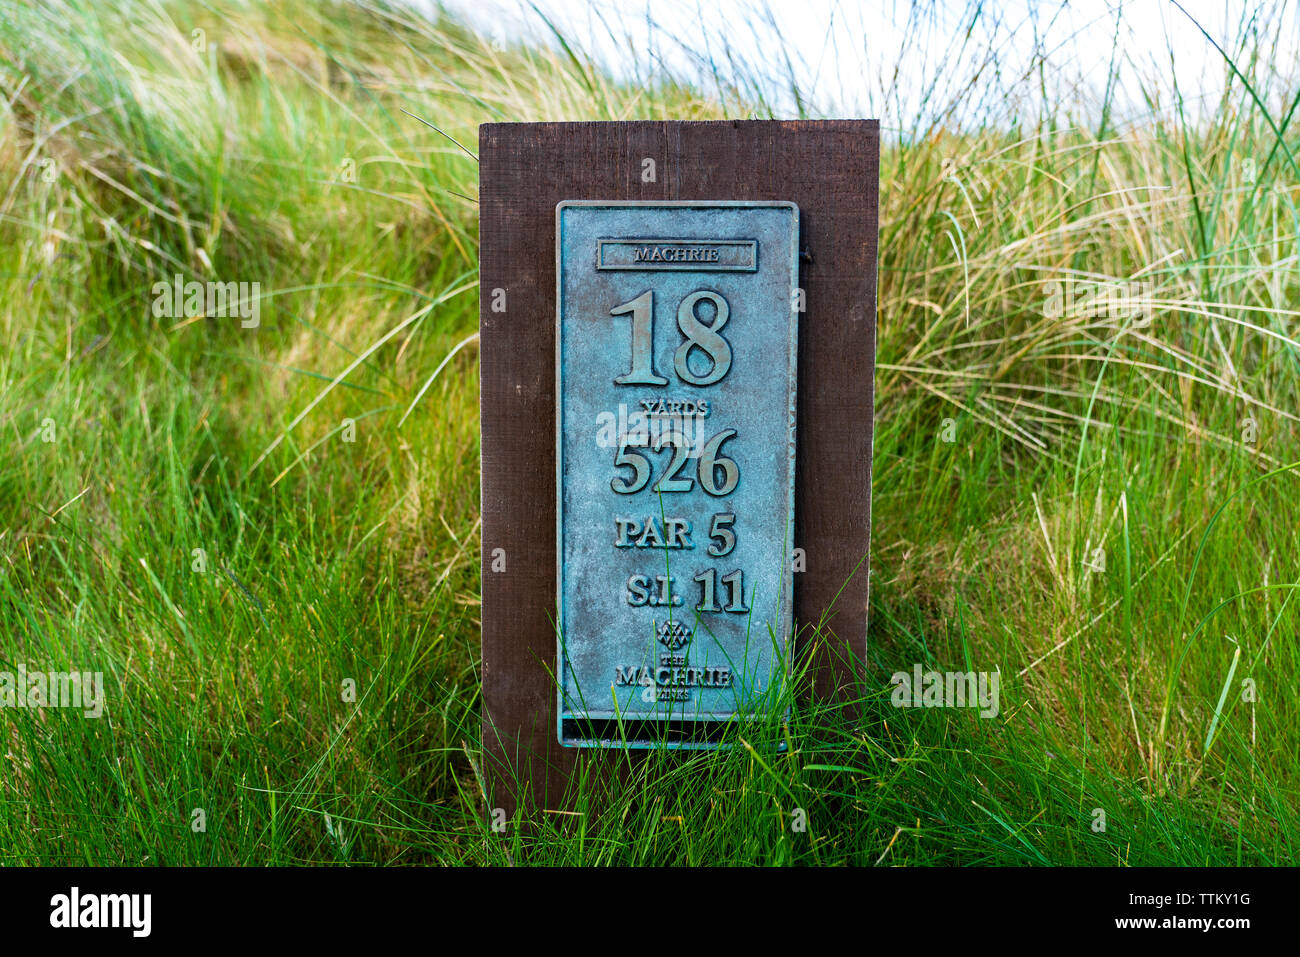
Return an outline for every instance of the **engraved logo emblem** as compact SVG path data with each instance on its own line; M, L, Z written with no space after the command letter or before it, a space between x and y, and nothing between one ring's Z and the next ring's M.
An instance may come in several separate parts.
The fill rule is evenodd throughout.
M671 651L679 650L689 642L693 635L692 629L680 621L665 621L656 623L658 641Z

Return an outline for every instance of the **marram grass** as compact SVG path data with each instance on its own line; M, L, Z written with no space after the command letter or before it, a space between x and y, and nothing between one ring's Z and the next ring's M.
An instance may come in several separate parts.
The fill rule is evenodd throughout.
M1295 861L1300 773L1296 588L1300 582L1300 342L1294 110L1300 88L1244 26L1223 102L1192 112L1170 84L1152 79L1145 112L1121 118L1108 100L1026 99L1015 117L979 123L998 64L992 49L974 81L916 118L886 116L882 195L870 650L857 714L798 705L789 721L759 721L719 753L651 754L616 784L579 780L569 814L539 812L498 832L481 812L475 126L486 120L696 118L766 115L779 98L761 82L614 81L565 37L495 45L455 21L379 4L0 2L0 669L101 671L107 695L101 719L70 709L0 708L0 859L9 864L801 863L806 864L1282 864ZM924 670L999 673L1000 711L894 707L894 673ZM154 308L156 282L259 283L258 323Z

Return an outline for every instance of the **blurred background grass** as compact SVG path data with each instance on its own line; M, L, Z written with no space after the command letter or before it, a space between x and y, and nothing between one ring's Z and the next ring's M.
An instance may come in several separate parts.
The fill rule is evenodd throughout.
M1188 111L1174 86L1152 77L1144 115L1117 120L1108 101L1029 99L1012 121L973 123L999 74L995 47L922 125L887 117L883 152L870 668L866 725L800 712L780 757L748 749L651 761L612 795L582 787L575 815L543 815L493 833L479 810L477 354L476 205L476 125L491 120L767 117L784 100L815 116L807 91L769 89L770 81L616 80L558 31L545 42L491 42L455 18L377 3L0 1L0 667L105 672L106 714L0 709L0 859L7 863L878 863L1280 864L1294 861L1297 832L1297 474L1297 137L1290 124L1300 87L1258 38L1271 7L1243 16L1220 103ZM923 667L1002 672L1001 716L890 708L890 673ZM260 319L154 317L152 285L174 277L261 284ZM1122 283L1106 307L1050 302L1069 283Z

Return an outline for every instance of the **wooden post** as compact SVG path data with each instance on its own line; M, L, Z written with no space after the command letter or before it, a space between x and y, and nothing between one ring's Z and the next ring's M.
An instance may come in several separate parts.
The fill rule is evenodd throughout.
M866 655L878 213L879 125L875 120L790 121L505 123L480 126L480 264L482 468L482 632L483 736L489 807L514 813L517 780L539 806L556 808L578 760L601 760L602 754L562 747L556 737L555 342L555 207L562 200L759 200L795 202L801 211L801 286L807 298L799 329L795 545L805 552L806 570L795 576L795 626L822 623L822 641L811 651L815 695L831 698L856 696L857 670Z

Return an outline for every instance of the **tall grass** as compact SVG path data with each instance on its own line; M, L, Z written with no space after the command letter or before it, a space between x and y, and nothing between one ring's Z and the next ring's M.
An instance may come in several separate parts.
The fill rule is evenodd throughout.
M1297 466L1297 138L1290 124L1300 87L1268 54L1268 7L1227 45L1223 102L1193 109L1169 80L1148 80L1145 111L1123 116L1110 99L1065 99L1047 79L1068 70L1045 42L1025 73L1005 74L999 46L963 51L969 75L932 88L911 116L889 115L883 157L870 654L857 718L823 705L757 731L789 746L649 757L617 782L578 781L570 814L537 811L496 833L480 811L477 361L475 125L486 120L712 118L817 110L816 95L729 50L699 51L700 75L611 77L568 36L494 44L455 20L379 3L0 3L0 666L104 671L109 695L102 720L58 710L0 709L0 848L9 863L1287 863L1297 840ZM889 676L918 662L928 669L1001 671L1001 715L891 707ZM261 321L152 315L154 282L184 278L261 283ZM1081 282L1111 283L1121 298L1101 310L1051 298ZM931 8L914 7L920 37Z

